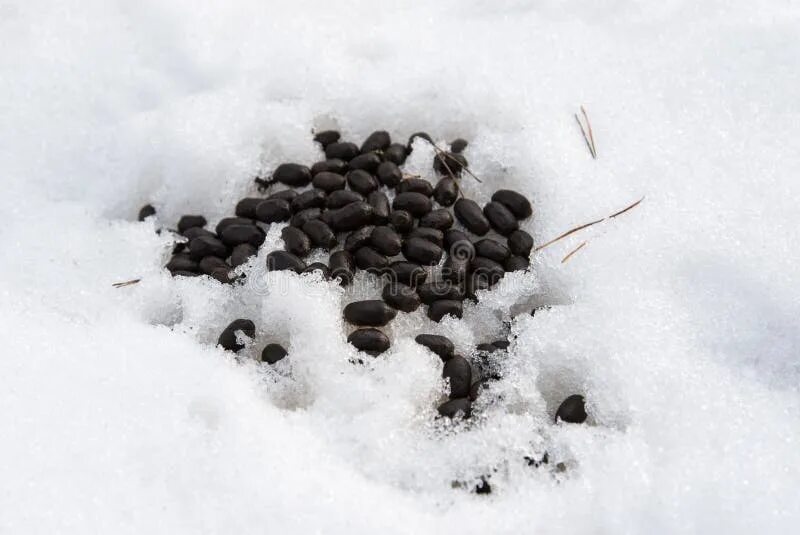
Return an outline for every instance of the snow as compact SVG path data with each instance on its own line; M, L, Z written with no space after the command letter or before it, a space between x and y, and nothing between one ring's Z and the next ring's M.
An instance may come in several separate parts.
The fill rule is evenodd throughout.
M0 229L4 250L0 271L0 437L0 532L484 533L794 533L800 517L800 288L797 215L800 121L800 9L796 2L691 1L462 2L244 2L200 5L188 2L1 2L0 7ZM276 224L241 289L201 279L171 279L163 269L171 239L153 231L187 213L203 213L213 225L252 189L252 177L285 161L313 162L321 156L309 132L333 126L358 143L373 129L387 129L397 140L424 129L441 142L464 136L471 167L484 183L463 179L464 192L481 203L500 187L521 190L534 201L534 217L524 225L540 244L573 226L609 215L644 196L646 201L628 213L534 254L535 274L510 277L457 320L433 324L421 313L399 315L388 330L394 345L384 356L356 367L340 314L344 303L380 292L368 279L346 291L316 278L261 272L267 252L281 245ZM433 423L443 389L438 359L412 341L420 331L450 335L461 352L505 334L502 318L534 303L557 305L513 320L505 379L486 397L484 416L463 427ZM274 340L288 347L290 356L269 371L213 346L221 329L236 317L251 317L259 331L245 358ZM552 425L559 400L577 391L587 396L590 425ZM582 104L588 109L599 157L591 159L572 115ZM489 473L493 493L482 497L453 482L471 485ZM135 222L137 210L149 201L158 209L157 221ZM428 174L429 156L420 149L407 167ZM548 451L550 464L535 469L522 459ZM589 243L564 264L562 258L586 239ZM143 281L123 289L110 285L134 278Z

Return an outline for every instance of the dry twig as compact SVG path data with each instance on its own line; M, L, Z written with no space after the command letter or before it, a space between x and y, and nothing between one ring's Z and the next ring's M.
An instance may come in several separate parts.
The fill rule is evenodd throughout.
M597 157L597 153L591 125L587 113L582 105L580 108L586 125L586 129L577 114L574 114L575 119L579 126L582 134L590 153L595 160Z
M124 287L132 285L139 283L142 279L134 279L132 280L115 283L112 284L113 287L118 288Z
M587 245L588 241L583 241L580 245L567 254L561 261L561 264L563 264L569 260L572 256L585 246Z

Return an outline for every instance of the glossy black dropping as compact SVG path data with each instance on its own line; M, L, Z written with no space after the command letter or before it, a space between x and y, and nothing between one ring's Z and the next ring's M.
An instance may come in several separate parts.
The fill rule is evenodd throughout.
M289 203L298 195L296 191L292 189L283 189L285 190L278 191L266 197L267 200L271 200L278 199L289 201Z
M172 257L165 266L167 270L174 273L179 271L190 272L197 272L199 269L198 261L191 258L188 253L179 253Z
M517 230L508 235L507 244L512 254L528 258L533 247L534 243L533 239L530 234L523 230Z
M393 308L407 313L412 312L420 306L420 298L412 287L396 282L389 282L384 287L382 294L382 298L387 304Z
M339 159L329 159L317 162L311 166L311 172L312 176L315 176L320 173L325 172L329 172L337 174L344 175L348 169L348 163Z
M322 217L323 211L319 208L311 208L295 213L290 220L290 225L301 229L310 221L317 220Z
M402 165L405 161L407 157L408 153L406 146L398 143L393 143L385 150L383 154L384 160L394 163L396 165Z
M208 275L212 278L223 284L231 284L236 281L234 281L233 275L229 268L216 268Z
M334 210L328 212L329 216L330 225L336 232L353 231L371 223L373 215L373 209L367 202L355 202L347 205L341 208Z
M363 246L356 250L354 256L356 264L358 268L378 275L382 275L387 270L389 263L388 259L385 255L381 254L371 247L367 246Z
M455 244L466 243L472 244L472 243L468 235L464 232L460 230L456 229L449 229L444 232L444 245L448 250L452 249Z
M359 147L352 143L348 142L342 142L338 141L325 146L325 154L327 159L339 159L348 162L360 154Z
M223 229L220 237L222 242L227 246L232 248L240 244L247 243L257 247L263 244L265 240L265 235L262 230L254 225L246 225L236 224L227 226Z
M412 230L414 225L414 218L410 213L404 210L393 210L390 215L389 221L392 227L400 234L406 234Z
M361 153L368 153L372 151L384 151L391 145L391 138L388 132L384 131L375 131L369 135L363 143L360 149Z
M186 277L195 277L200 276L200 274L195 272L185 271L180 270L171 272L172 277L179 277L177 276Z
M177 228L180 233L184 232L188 229L194 227L204 227L207 223L206 218L201 215L183 215L180 219L177 225Z
M388 350L390 346L390 342L387 336L377 329L371 328L364 328L353 331L348 337L347 341L356 348L369 354L376 356Z
M349 161L349 166L350 170L363 170L369 173L375 173L378 167L381 163L381 159L375 152L369 152L367 153L363 153Z
M458 199L458 186L456 180L450 177L445 177L440 179L434 189L433 193L433 197L436 202L442 206L447 207L451 206Z
M203 236L191 240L189 243L189 253L191 257L196 260L199 260L206 256L216 256L222 258L228 257L227 248L223 242L215 237Z
M414 287L415 286L424 283L427 278L427 271L419 265L411 262L403 261L397 261L390 264L389 269L392 280Z
M472 368L467 360L460 355L456 355L444 363L442 377L449 380L450 389L449 390L449 396L451 399L464 398L468 397L472 380Z
M506 236L518 229L519 224L513 213L504 205L497 202L493 201L486 204L483 210L485 216L495 230L500 234Z
M450 151L455 154L460 153L464 151L468 145L467 141L461 138L457 138L451 142L450 147Z
M484 215L480 207L475 201L469 199L461 198L455 202L454 209L455 216L464 227L471 232L479 236L485 235L490 229L490 224L488 220Z
M337 245L338 241L335 234L331 228L321 220L315 219L317 220L311 220L305 223L302 228L303 232L308 236L312 244L313 245L328 250L332 249Z
M470 261L456 258L449 254L442 267L440 275L443 280L462 286L466 283L470 270Z
M367 202L373 207L373 223L380 225L384 225L388 223L391 210L388 198L382 191L374 191L368 195Z
M501 203L507 207L517 219L526 219L532 215L532 208L530 202L521 194L512 190L497 190L490 200Z
M336 251L329 256L329 267L332 280L338 278L342 286L346 286L352 283L355 270L355 262L351 253L347 251Z
M156 210L152 205L148 204L140 208L138 215L138 221L142 222L148 217L156 215Z
M510 346L510 342L507 340L497 340L493 342L492 341L492 345L497 348L501 350L505 350L506 349Z
M198 264L199 270L203 273L207 275L211 275L216 269L223 269L230 270L231 266L223 259L218 257L211 256L207 256L200 260Z
M421 217L430 212L432 208L432 203L429 197L416 192L399 193L393 200L392 208L395 210L403 210L408 212L415 217Z
M476 255L488 258L502 264L510 255L510 251L506 245L498 241L491 238L485 238L475 242L474 246L475 246Z
M488 283L490 287L497 283L501 279L504 277L505 271L502 265L495 261L486 257L476 256L471 262L470 266L472 275L477 275L484 278Z
M244 264L253 256L257 255L257 248L247 242L234 247L230 257L230 265L234 268Z
M322 145L323 149L327 146L340 140L341 135L338 131L332 130L325 130L315 134L314 140Z
M255 335L255 325L251 320L245 319L237 319L232 322L223 330L218 339L218 344L227 350L237 352L245 347L237 341L236 332L241 331L247 337L252 339Z
M301 230L297 227L287 226L282 229L281 234L286 251L298 257L304 257L310 252L311 244L309 237Z
M308 185L311 181L311 173L309 168L304 165L293 163L285 163L278 166L272 174L272 179L276 181L291 187L302 187Z
M362 202L366 199L362 195L356 192L348 190L338 190L329 194L326 200L326 207L333 210L338 209L355 202Z
M275 343L271 343L264 347L262 351L261 357L261 361L271 365L276 363L286 357L288 353L280 344Z
M346 321L354 325L375 327L384 326L396 317L397 311L389 306L381 300L364 300L350 303L344 307L343 314Z
M398 193L415 192L419 193L427 197L431 197L433 193L433 185L427 180L420 178L410 178L401 181L397 186Z
M314 263L310 264L304 269L303 273L307 273L318 272L322 273L324 279L331 279L331 273L329 267L323 263L319 262Z
M259 203L256 209L256 219L262 222L267 223L281 222L289 220L292 213L290 204L287 200L281 199L267 199Z
M286 251L273 251L267 255L266 263L268 271L282 271L286 270L293 271L300 274L306 268L306 264L298 257Z
M439 247L443 247L443 232L434 228L420 226L414 229L408 234L408 238L420 238L431 242Z
M407 260L423 265L436 265L440 260L443 253L442 248L427 240L419 237L415 237L406 239L403 245L403 253Z
M444 336L431 334L421 334L415 337L416 344L417 343L424 346L440 357L442 361L447 361L454 357L454 344L450 339Z
M421 218L419 222L419 227L428 227L443 231L447 230L453 225L454 221L452 216L449 210L442 208L433 210Z
M467 277L465 289L465 293L467 297L474 300L477 299L477 292L481 290L486 290L490 288L489 277L486 273L477 273L471 272Z
M441 152L434 155L433 168L439 173L446 176L459 176L464 168L468 167L468 163L463 154L448 152Z
M463 306L461 300L449 300L443 299L435 301L429 305L427 315L432 321L438 322L446 316L451 315L457 318L461 318L463 313Z
M376 178L366 171L359 169L348 171L346 178L350 189L365 196L379 188L379 184Z
M218 238L218 236L213 232L201 227L191 227L193 228L186 229L183 234L187 239L189 241L203 236L213 238Z
M460 398L458 399L452 399L440 405L437 410L440 416L446 417L452 419L459 418L457 417L469 418L471 414L471 401L467 398Z
M529 268L530 263L527 257L518 256L514 255L509 257L504 264L504 269L508 272L523 271Z
M556 423L560 420L569 423L583 423L587 417L585 410L585 401L582 395L575 394L570 396L563 401L556 412L555 419Z
M402 181L402 172L399 168L398 165L390 161L384 161L377 168L376 173L378 180L384 185L390 188L396 187Z
M491 343L481 343L476 346L476 350L480 352L491 353L497 351L498 349L496 346Z
M314 187L329 193L335 191L344 189L346 185L346 177L337 173L324 171L315 175L312 181Z
M426 140L429 144L433 145L433 140L430 135L425 132L414 132L409 138L407 144L407 152L411 153L414 141L419 138Z
M324 208L326 201L326 195L324 191L316 189L311 189L300 194L291 201L291 206L293 211L296 212L312 208Z
M462 300L464 297L464 292L460 285L447 281L436 281L417 285L417 292L422 302L429 305L438 300Z
M265 199L251 197L242 199L236 204L235 211L235 216L252 219L255 219L256 215L256 206Z
M255 222L252 218L240 217L228 217L221 219L215 227L215 231L218 236L221 237L222 233L227 226L238 225L244 225L255 226Z
M382 254L390 257L398 255L401 251L402 242L400 237L390 226L376 226L373 230L370 237L370 245L377 251Z
M371 241L371 236L375 226L366 226L350 233L346 238L344 244L344 249L352 253L364 246L370 245Z

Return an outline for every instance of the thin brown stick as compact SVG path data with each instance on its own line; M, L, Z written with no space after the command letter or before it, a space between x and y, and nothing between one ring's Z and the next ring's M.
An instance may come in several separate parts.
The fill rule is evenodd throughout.
M574 115L575 119L578 124L584 139L587 147L593 159L597 159L591 143L582 123L579 118L577 113Z
M607 220L612 219L629 211L637 206L643 201L645 197L642 197L641 199L621 210L609 216L578 226L539 246L534 249L535 253L562 239L574 233Z
M582 104L580 108L586 123L589 135L589 139L591 143L592 152L595 160L597 156L597 151L595 141L593 135L593 131L587 114L584 107L583 108Z
M134 279L129 281L114 283L112 285L113 287L118 288L124 287L132 285L139 283L142 279Z
M572 256L580 250L587 245L588 241L583 241L580 245L567 254L561 261L561 264L563 264L569 260Z

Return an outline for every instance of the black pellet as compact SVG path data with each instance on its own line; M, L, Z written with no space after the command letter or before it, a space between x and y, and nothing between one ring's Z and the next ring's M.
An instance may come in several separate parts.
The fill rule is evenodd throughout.
M230 259L230 265L234 268L246 263L251 257L257 255L257 248L247 242L234 247Z
M327 192L331 192L344 189L346 184L346 177L337 173L324 171L315 175L312 181L314 187Z
M406 234L413 229L414 219L410 213L404 210L393 210L390 215L389 222L396 231L401 234Z
M362 195L356 192L348 190L338 190L329 194L326 200L326 207L333 210L338 209L355 202L362 202L366 199Z
M297 227L287 226L282 229L281 234L286 251L298 257L304 257L310 252L311 244L309 237L301 230Z
M402 165L405 161L407 157L408 153L406 146L398 143L393 143L384 151L383 156L385 160L393 163L397 165Z
M492 201L498 202L506 206L514 215L518 219L524 219L530 217L532 214L532 208L530 202L521 194L512 190L497 190L491 198Z
M518 256L514 255L509 257L504 264L504 268L506 272L523 271L529 268L530 263L527 257Z
M325 146L325 154L327 159L339 159L348 162L360 154L359 147L352 143L348 142L335 142Z
M456 201L454 208L454 212L457 218L461 223L465 227L471 232L479 236L485 235L490 229L490 223L484 215L480 207L475 201L469 199L461 198Z
M497 351L498 349L496 346L491 343L481 343L476 346L476 350L480 352L491 353Z
M382 191L374 191L368 195L367 202L373 207L373 223L380 225L384 225L388 223L391 210L388 198Z
M366 196L373 191L377 190L379 186L377 179L368 172L361 169L348 171L346 179L350 189L361 194Z
M459 153L463 152L468 145L467 141L461 138L457 138L451 142L450 147L450 151L453 153Z
M449 281L438 281L422 284L418 284L417 288L417 292L422 302L429 305L438 300L461 300L465 297L463 290L460 286Z
M418 137L427 141L433 146L433 141L430 135L425 132L416 132L411 135L408 140L407 145L407 153L411 153L414 140Z
M396 317L397 312L381 300L364 300L350 303L344 307L343 313L345 320L354 325L376 327L385 325Z
M503 350L507 349L510 345L510 342L507 340L497 340L493 342L492 341L492 345L499 349Z
M390 342L387 336L377 329L369 328L363 328L352 332L348 337L347 341L356 348L371 355L376 356L388 350L390 346Z
M358 268L376 274L381 275L387 270L389 263L388 258L375 250L371 247L367 246L363 246L356 251L354 257Z
M448 176L452 175L459 176L463 169L467 167L468 163L465 157L461 153L443 152L439 152L434 156L433 167L438 173Z
M341 136L339 132L334 130L328 130L319 132L314 136L314 140L322 145L323 149L329 145L338 141Z
M286 189L274 193L265 198L268 200L273 199L280 199L285 200L291 202L297 195L296 191L292 189Z
M188 229L194 227L203 227L207 224L207 220L203 216L199 215L185 215L180 218L177 227L179 232L182 233Z
M517 230L508 235L507 242L508 246L513 255L525 257L528 258L533 247L534 243L533 239L530 234L523 230Z
M506 245L496 240L490 238L487 238L476 241L474 245L477 256L488 258L502 264L510 255L510 251Z
M450 257L460 262L469 262L476 256L474 245L467 235L462 231L455 229L449 229L444 234L444 244Z
M503 278L505 271L502 265L495 261L485 257L477 256L471 261L471 266L472 274L485 278L490 287L497 283L501 279Z
M286 251L273 251L267 255L266 263L268 271L279 271L288 270L300 273L306 268L306 264L298 257Z
M324 208L326 200L326 195L324 191L316 189L311 189L300 194L291 201L292 211L297 212L311 208Z
M280 344L275 343L271 343L264 347L262 351L261 357L261 361L272 365L286 357L288 353Z
M221 237L222 233L227 226L238 225L244 225L255 226L255 222L252 218L240 217L229 217L221 219L215 227L215 231L218 236Z
M231 266L223 259L218 257L211 256L207 256L200 260L198 264L199 270L203 273L207 275L211 275L215 270L219 269L223 269L230 270Z
M401 182L402 178L402 173L397 164L390 161L384 161L377 168L376 173L378 180L384 185L390 188L393 188Z
M147 218L156 214L155 208L151 204L147 204L140 209L138 213L138 221L143 221Z
M224 268L215 268L209 275L212 278L224 284L230 284L234 282L230 269L222 267Z
M470 261L466 259L459 259L449 254L442 267L440 275L443 280L462 286L466 283L470 270Z
M556 423L560 420L570 423L583 423L587 417L585 410L585 401L582 395L575 394L570 396L563 401L556 412L555 419Z
M427 271L419 265L405 261L397 261L390 264L389 269L392 280L414 287L414 286L424 283L427 277Z
M421 265L434 265L438 263L443 253L442 248L431 242L422 238L417 237L413 238L408 238L403 245L403 253L406 259Z
M256 219L265 223L270 223L286 221L290 218L292 213L290 204L287 200L281 199L267 199L259 203L256 209Z
M201 227L192 227L184 231L183 235L190 241L196 238L206 236L204 237L219 238L215 233Z
M490 288L489 277L486 273L470 273L467 278L466 282L465 291L466 296L473 300L476 299L477 292L481 290L486 290Z
M317 220L322 217L323 211L319 208L311 208L295 213L290 220L290 225L301 229L310 221Z
M166 265L166 269L173 273L180 271L189 272L197 272L199 269L198 261L191 258L188 253L181 253L173 256Z
M220 237L222 242L227 246L231 248L244 243L248 243L256 247L258 247L264 243L265 239L265 235L261 229L254 225L231 225L224 228Z
M444 299L435 301L429 305L427 316L433 321L438 322L446 316L451 315L457 318L461 318L463 313L463 306L461 300L449 300Z
M389 256L394 256L400 254L402 244L400 236L390 227L386 226L376 226L371 233L370 244L375 250L384 255Z
M410 178L401 181L397 186L398 193L415 192L425 195L427 197L431 197L433 194L433 185L427 180L420 178Z
M336 251L330 255L329 262L329 266L332 279L339 278L341 285L346 286L352 282L354 276L355 266L355 262L351 253L347 251Z
M375 152L370 152L366 153L363 153L349 161L349 166L350 170L363 170L369 173L375 173L378 167L381 163L381 159Z
M344 249L352 253L364 246L370 245L371 241L371 237L374 227L372 226L366 226L350 233L346 238L344 244Z
M421 217L431 211L432 207L431 199L420 193L414 192L405 192L397 195L394 199L392 206L393 210L403 210L408 212L415 217Z
M320 173L325 172L330 172L342 175L344 175L348 169L348 165L345 161L338 159L321 160L312 165L311 170L312 176L315 176Z
M419 222L419 227L428 227L444 231L450 228L453 224L454 220L449 210L442 208L433 210L421 218Z
M236 216L245 218L256 219L256 209L259 203L260 203L265 199L259 198L242 198L235 207L235 212Z
M442 377L449 380L450 388L449 398L453 399L462 398L468 398L470 387L472 383L472 369L468 361L460 355L456 355L444 363Z
M438 410L439 415L449 418L454 419L458 417L468 418L471 414L471 401L467 398L460 398L458 399L452 399L440 405L437 410Z
M201 236L193 239L189 242L189 253L192 258L196 260L199 260L206 256L216 256L222 258L228 257L227 248L222 241L214 237L205 236Z
M391 307L404 312L412 312L420 306L420 299L414 289L404 284L395 282L389 282L384 287L382 294L383 300Z
M355 202L347 205L336 210L331 210L327 212L329 215L330 226L337 232L348 231L352 231L367 225L372 221L373 211L372 207L366 202Z
M485 216L489 221L491 225L498 233L506 236L518 229L519 224L513 213L504 205L498 202L493 201L485 205L483 212Z
M453 358L454 352L454 344L450 339L444 336L431 334L423 334L416 336L415 341L420 344L426 347L441 358L442 361L447 361Z
M434 228L420 226L414 229L408 234L408 238L419 238L424 239L433 243L439 247L443 247L443 232Z
M195 277L200 276L200 273L178 270L179 271L174 271L170 273L174 277L180 276L185 277Z
M475 488L475 494L491 494L492 490L491 486L485 477L481 477L479 482Z
M239 343L237 340L236 332L239 331L247 337L252 339L255 335L255 326L253 322L247 319L236 319L223 330L218 340L218 344L224 349L236 352L244 348L244 345Z
M278 166L273 173L272 179L288 186L295 187L302 187L308 185L311 181L311 173L309 168L303 165L294 163L285 163Z
M445 207L451 206L457 199L459 190L455 179L449 177L441 178L434 189L433 196L437 203Z
M329 267L323 263L319 262L314 263L310 264L304 269L303 273L311 273L316 271L321 273L325 279L331 279L330 274L331 275Z
M373 151L382 151L388 148L391 143L390 135L385 131L376 131L371 133L363 143L360 149L362 153L367 153Z
M330 227L322 221L317 219L318 220L311 220L305 223L302 228L303 232L308 236L313 245L328 250L334 249L338 242L336 236Z

